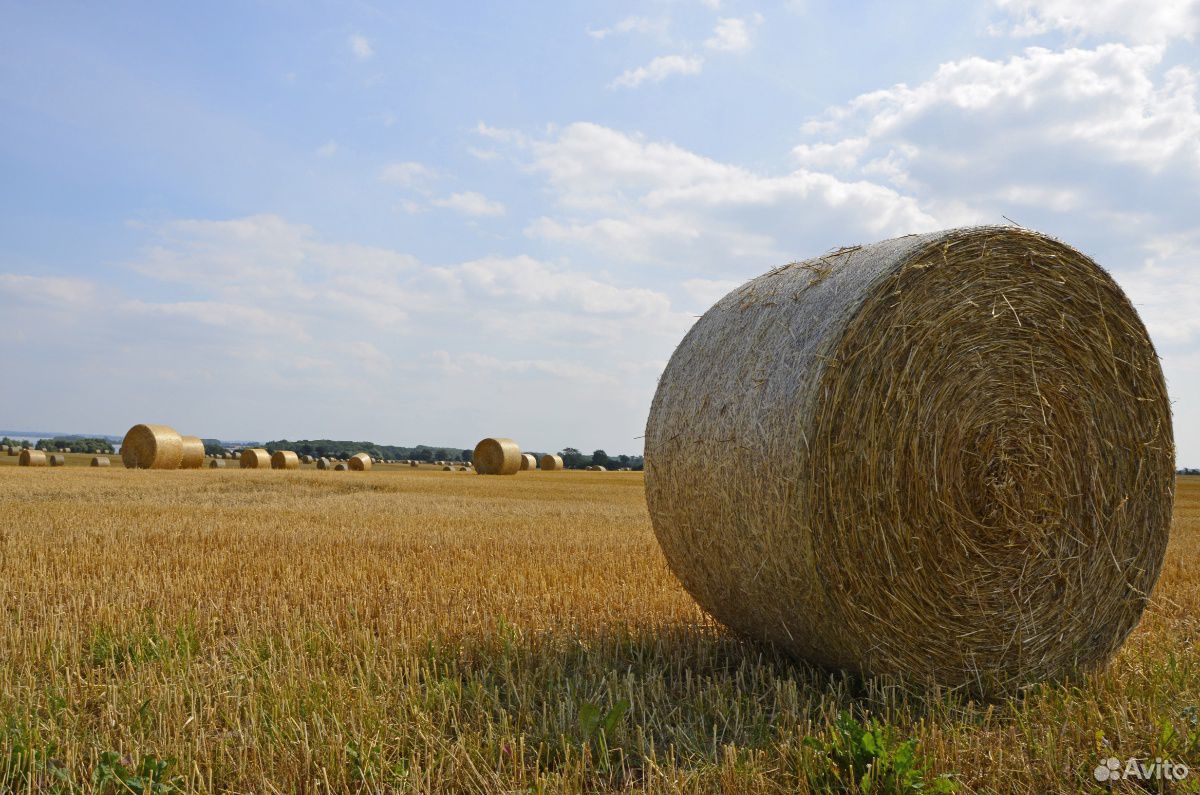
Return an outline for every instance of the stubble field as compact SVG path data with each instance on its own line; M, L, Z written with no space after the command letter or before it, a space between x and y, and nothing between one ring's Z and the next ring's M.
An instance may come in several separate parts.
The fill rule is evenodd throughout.
M1200 769L1183 781L1097 783L1092 770L1105 757L1168 757L1200 768L1200 568L1200 478L1180 478L1168 560L1149 611L1110 669L1075 682L1040 686L1018 699L988 704L882 681L862 681L796 664L709 623L670 574L652 536L640 473L524 473L507 478L394 467L372 472L158 471L0 468L0 791L70 790L124 792L156 785L159 792L506 791L805 792L840 787L885 791L921 786L971 792L1198 790ZM858 734L865 729L876 752L863 756Z

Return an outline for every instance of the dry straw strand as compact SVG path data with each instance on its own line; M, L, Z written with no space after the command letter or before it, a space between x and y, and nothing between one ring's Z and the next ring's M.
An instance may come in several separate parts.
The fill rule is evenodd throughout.
M125 436L121 446L121 456L125 467L143 469L178 469L183 459L184 450L183 439L173 428L160 424L139 424L132 427Z
M266 469L271 467L271 455L266 449L260 448L248 448L241 451L240 462L240 468L245 469Z
M476 473L487 475L510 475L520 471L522 464L522 456L519 446L510 438L485 438L476 445L472 457Z
M292 451L278 450L271 455L270 462L271 469L290 470L294 470L299 469L300 463L299 459L296 453Z
M203 466L205 457L205 452L203 440L195 436L181 436L183 453L180 464L180 468L187 469L198 469Z
M980 227L909 236L841 251L776 270L748 282L718 302L690 330L662 374L647 423L645 483L654 530L672 569L705 610L734 630L774 642L798 658L869 674L898 674L988 694L1103 666L1137 624L1163 565L1175 484L1170 405L1157 356L1140 318L1112 278L1087 256L1045 235L1012 227ZM716 451L757 459L753 471L712 466Z
M371 469L372 465L371 457L365 453L359 453L349 458L349 469L353 471L367 471Z

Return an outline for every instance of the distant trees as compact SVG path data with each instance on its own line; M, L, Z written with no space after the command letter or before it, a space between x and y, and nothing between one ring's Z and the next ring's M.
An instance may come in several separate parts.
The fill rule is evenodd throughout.
M96 454L113 454L114 450L112 443L105 439L68 436L70 437L57 437L38 440L35 449L52 452L61 452L68 448L74 452ZM24 446L29 446L27 441Z
M348 457L357 453L364 452L374 458L393 460L397 459L429 461L439 460L458 461L470 460L471 451L466 451L455 448L442 448L420 445L413 447L382 445L370 441L320 440L300 440L290 441L285 439L266 442L261 446L273 453L277 450L290 450L302 455Z
M603 466L610 469L615 469L627 467L634 470L642 470L644 462L642 456L631 456L623 454L614 457L609 455L603 450L596 450L589 456L572 447L565 447L559 454L563 460L564 468L571 469L581 469L590 465Z
M222 456L230 452L219 440L213 439L203 439L206 456L212 456L217 457Z

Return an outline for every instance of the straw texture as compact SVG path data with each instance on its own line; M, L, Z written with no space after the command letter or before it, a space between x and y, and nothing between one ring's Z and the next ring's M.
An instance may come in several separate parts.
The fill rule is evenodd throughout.
M271 456L270 463L271 469L294 470L299 469L300 465L300 460L296 453L292 451L277 450Z
M898 674L993 694L1105 664L1138 622L1162 566L1175 485L1170 406L1156 353L1135 310L1107 273L1084 255L1053 239L1023 229L982 227L899 238L781 267L736 289L703 315L681 343L660 379L647 424L645 483L654 529L672 569L705 610L732 628L779 645L798 658L869 674ZM743 470L712 465L714 456L756 463Z
M172 427L159 424L139 424L132 427L125 436L121 446L121 456L125 467L145 469L179 469L183 456L183 439Z
M19 453L18 466L43 467L47 465L47 458L43 451L25 448Z
M195 436L181 436L183 454L180 463L180 468L187 469L198 469L203 466L205 457L205 452L203 440Z
M209 468L226 468L226 459L213 459L208 464Z
M271 467L271 456L268 451L262 448L248 448L241 451L240 462L240 468L245 469L265 469Z
M520 471L522 464L522 455L519 447L512 439L504 438L485 438L478 443L472 455L475 471L480 474L491 475L510 475Z
M545 471L561 471L563 468L563 462L561 456L549 454L542 455L540 463L540 468Z
M365 453L361 453L351 456L348 462L350 471L367 471L371 469L372 465L371 457Z
M94 456L90 461L90 467L110 467L111 463L109 458L106 456Z
M51 453L46 456L47 465L51 467L60 467L65 466L66 462L65 455L58 453Z
M528 453L524 453L521 457L520 471L532 470L536 470L538 466L538 460L535 455Z

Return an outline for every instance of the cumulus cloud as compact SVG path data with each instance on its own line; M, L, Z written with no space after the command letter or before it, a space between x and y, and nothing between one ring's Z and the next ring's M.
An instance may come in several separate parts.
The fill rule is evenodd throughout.
M505 214L505 207L503 203L489 199L480 193L472 191L455 192L448 197L431 201L433 205L453 210L460 213L471 216L499 216Z
M360 34L353 34L348 37L347 43L353 55L360 60L368 60L375 54L372 46L368 38Z
M389 163L382 168L379 175L380 180L405 187L414 187L425 183L432 179L435 175L434 171L422 163L410 161Z
M712 36L705 40L705 46L712 50L723 52L739 52L751 48L751 38L745 19L731 17L719 19L713 31Z
M701 72L703 65L703 59L695 56L668 55L655 58L646 65L627 70L612 81L610 88L635 88L645 83L658 83L673 75L693 75Z
M1138 43L1159 43L1180 37L1192 42L1200 28L1200 0L1156 0L1152 3L1141 0L995 0L996 4L1011 18L1003 30L1016 36L1031 36L1059 30L1074 36L1116 39Z
M643 16L631 15L622 19L610 27L597 29L590 29L586 32L593 38L601 40L617 34L637 33L642 34L664 34L669 24L667 18L654 18Z

